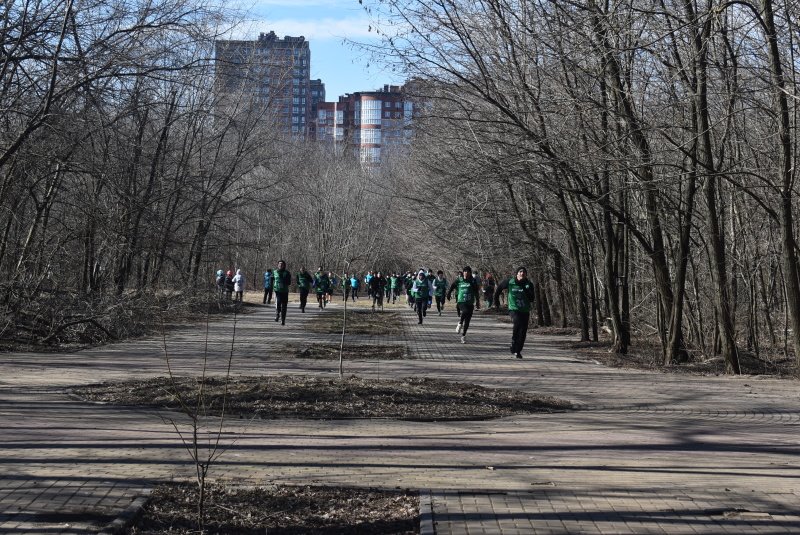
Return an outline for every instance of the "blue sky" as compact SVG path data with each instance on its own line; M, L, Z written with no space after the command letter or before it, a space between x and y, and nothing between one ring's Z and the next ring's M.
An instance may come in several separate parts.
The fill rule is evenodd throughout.
M253 0L252 11L256 19L245 26L247 35L236 36L242 39L255 39L259 33L273 31L281 38L285 36L303 36L310 42L311 56L311 78L321 78L326 86L326 101L335 101L345 93L373 90L387 84L402 84L403 80L375 65L366 66L369 62L363 55L341 42L346 38L362 42L375 38L375 34L368 31L369 22L358 0Z

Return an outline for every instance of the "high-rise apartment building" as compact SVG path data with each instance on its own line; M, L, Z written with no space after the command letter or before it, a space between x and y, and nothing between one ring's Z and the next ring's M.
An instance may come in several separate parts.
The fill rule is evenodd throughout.
M405 94L402 86L385 85L381 90L348 94L339 97L338 102L321 102L317 105L316 122L316 141L339 143L352 149L363 164L376 164L381 162L382 154L398 152L409 143L412 133L412 122L415 110L414 104Z
M304 37L285 36L282 40L273 32L259 34L258 40L217 40L215 50L215 85L223 103L247 97L256 103L267 104L277 117L279 127L285 132L305 137L312 117L312 100L310 74L310 53L309 44ZM324 84L316 80L317 92L322 85L322 94L324 99Z

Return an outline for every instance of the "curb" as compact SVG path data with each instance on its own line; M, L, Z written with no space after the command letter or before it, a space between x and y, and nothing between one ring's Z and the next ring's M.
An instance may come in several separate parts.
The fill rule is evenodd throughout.
M420 527L420 535L436 535L433 518L432 501L431 492L428 490L424 490L420 489L419 494L419 505Z
M137 490L137 495L129 506L114 520L108 524L100 531L98 535L114 535L121 532L132 524L140 515L143 507L148 500L152 492L152 488Z

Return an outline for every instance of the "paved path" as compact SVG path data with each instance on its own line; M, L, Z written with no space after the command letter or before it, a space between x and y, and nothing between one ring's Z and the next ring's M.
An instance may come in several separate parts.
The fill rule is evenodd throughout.
M421 327L403 306L410 333L405 339L359 337L356 341L380 344L406 344L418 360L346 362L345 373L380 378L427 376L548 394L571 400L583 410L479 422L409 422L381 420L231 422L225 427L230 447L212 473L212 477L249 483L309 483L416 488L431 505L435 535L493 534L800 533L800 383L766 377L698 377L613 369L576 359L544 335L530 340L520 361L507 352L511 326L476 315L465 345L458 343L452 304L444 317L429 315ZM142 340L66 354L19 353L0 356L0 533L94 533L129 504L135 495L159 480L190 477L192 467L170 424L152 412L75 401L64 394L68 387L101 381L147 377L165 374L164 348L160 340ZM311 308L304 315L291 306L286 327L273 322L271 309L239 317L235 325L234 368L237 374L299 373L337 377L337 363L276 357L271 349L278 344L335 341L337 336L309 335L301 326L341 309L339 303L323 311ZM211 372L223 370L232 345L233 321L225 320L207 326L188 328L167 336L167 350L176 373L198 373L206 346Z

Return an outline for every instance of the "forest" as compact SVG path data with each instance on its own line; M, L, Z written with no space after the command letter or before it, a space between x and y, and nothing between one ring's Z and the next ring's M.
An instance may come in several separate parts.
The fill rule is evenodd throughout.
M256 288L261 274L283 257L291 270L321 266L337 273L435 268L454 276L464 263L501 278L525 264L537 285L536 324L577 328L583 340L609 339L609 349L623 355L640 341L656 340L665 367L720 354L729 373L738 374L741 351L765 360L800 359L800 275L798 271L796 162L798 147L798 5L787 1L647 0L359 0L379 41L353 44L408 80L406 91L419 105L408 150L384 155L382 166L361 166L349 150L286 136L275 125L272 103L245 90L221 104L214 85L214 42L235 30L243 14L200 0L11 1L4 4L0 41L0 339L53 343L76 331L114 340L131 334L165 310L197 306L210 289L216 269L243 269Z

